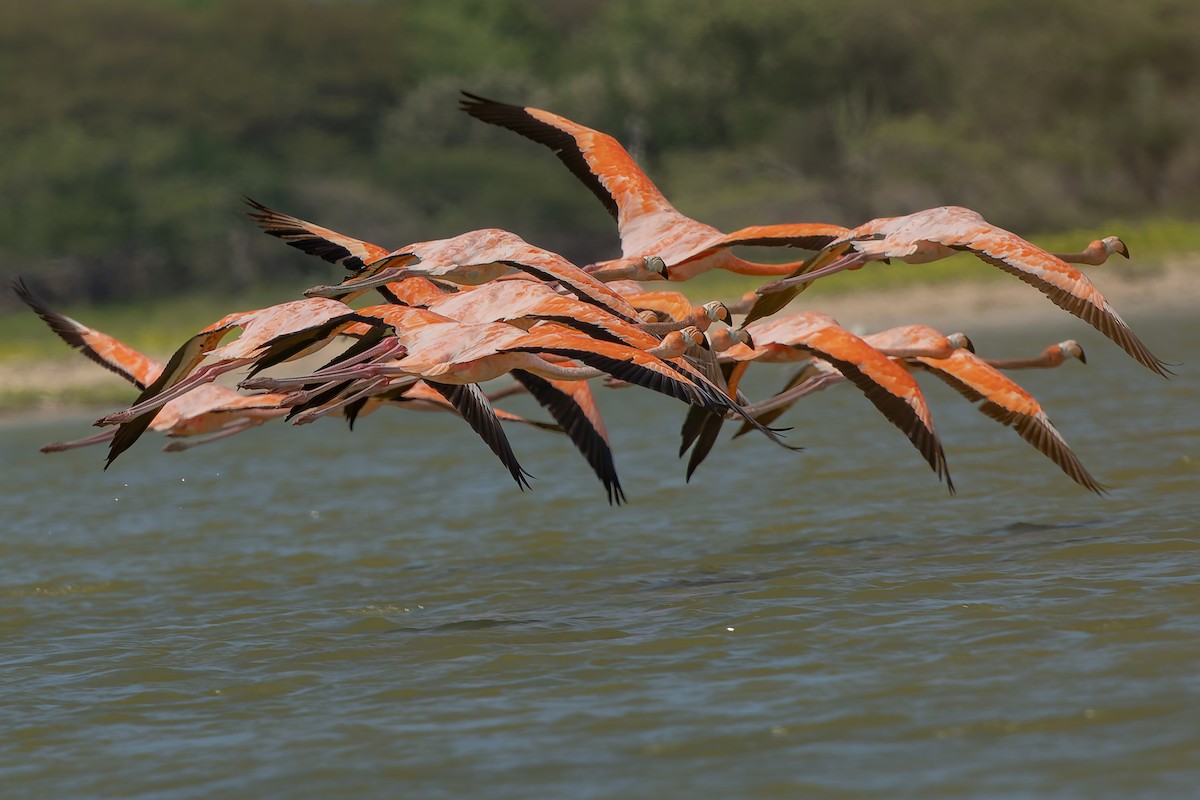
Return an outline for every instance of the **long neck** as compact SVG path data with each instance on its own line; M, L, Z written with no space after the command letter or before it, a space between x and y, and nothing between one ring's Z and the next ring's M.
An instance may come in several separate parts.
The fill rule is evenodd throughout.
M1002 359L986 359L987 364L995 368L1005 370L1039 368L1050 368L1058 366L1064 362L1064 358L1059 348L1055 346L1047 349L1037 356L1030 358Z
M796 261L778 264L772 264L748 261L726 253L726 257L716 266L718 268L748 276L788 276L805 265L805 261Z
M532 353L510 354L525 357L519 359L520 363L515 368L520 368L544 378L552 380L586 380L606 374L601 370L591 367L577 366L569 366L564 363L552 363Z
M1105 263L1114 250L1109 248L1103 240L1094 240L1084 250L1072 253L1053 253L1054 256L1068 263L1098 266Z

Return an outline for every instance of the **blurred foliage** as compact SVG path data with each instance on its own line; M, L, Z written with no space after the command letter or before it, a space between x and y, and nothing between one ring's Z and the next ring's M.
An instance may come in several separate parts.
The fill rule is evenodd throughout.
M544 149L457 111L459 89L555 111L621 138L680 209L722 228L783 221L857 222L941 204L967 204L998 224L1026 234L1076 228L1085 240L1111 231L1099 221L1198 217L1200 202L1200 5L1190 0L912 0L903 4L877 0L443 0L439 2L334 0L5 0L0 11L0 278L24 273L53 302L133 301L187 292L223 293L337 278L332 268L259 234L240 214L241 195L389 247L499 225L583 264L618 254L615 227L596 200ZM16 299L2 292L0 308L13 309Z

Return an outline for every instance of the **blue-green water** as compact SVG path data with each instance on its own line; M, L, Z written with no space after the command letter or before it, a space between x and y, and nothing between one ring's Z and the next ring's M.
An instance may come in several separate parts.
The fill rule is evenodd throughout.
M7 798L642 797L1184 797L1200 783L1200 371L1184 363L1170 382L1155 377L1069 318L1057 327L976 338L981 350L1021 355L1070 335L1085 341L1091 363L1014 376L1036 394L1084 462L1113 491L1101 499L1077 487L1038 453L934 382L925 381L959 494L951 498L904 439L848 386L806 400L786 418L799 455L749 437L720 445L688 486L675 453L682 407L639 390L600 393L630 505L610 509L600 486L563 438L510 427L515 450L536 479L524 494L461 422L446 415L379 412L350 432L331 419L299 429L277 424L183 454L163 454L149 435L104 473L102 448L42 456L40 443L88 434L91 416L3 423L3 535L0 539L0 795ZM1155 352L1173 362L1188 359L1200 332L1196 319L1130 320ZM762 386L778 384L784 372L764 372Z

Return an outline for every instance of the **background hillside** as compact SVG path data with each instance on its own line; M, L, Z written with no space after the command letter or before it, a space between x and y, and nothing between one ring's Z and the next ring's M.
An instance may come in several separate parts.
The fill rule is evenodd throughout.
M1195 219L1200 210L1200 5L1188 0L1061 0L1040 3L858 0L798 3L793 0L442 0L438 3L199 0L6 0L0 13L0 278L28 274L51 301L79 304L235 289L329 273L325 266L260 235L240 214L242 195L391 247L486 226L507 227L582 264L616 254L614 226L598 202L544 149L458 112L458 90L550 109L619 136L681 210L722 227L785 221L856 222L940 204L963 204L1025 234L1082 227L1100 229L1110 220ZM17 301L5 291L0 310L12 311Z

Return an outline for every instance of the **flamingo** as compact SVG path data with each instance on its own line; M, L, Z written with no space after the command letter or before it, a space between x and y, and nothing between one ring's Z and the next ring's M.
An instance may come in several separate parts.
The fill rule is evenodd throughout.
M331 331L347 331L354 326L364 327L364 319L341 302L315 297L248 312L229 315L190 339L176 352L159 378L145 390L131 408L103 417L97 425L120 424L112 439L106 468L142 435L160 406L229 370L270 357L272 363L293 359L321 348L332 341ZM486 442L509 470L518 487L527 488L529 474L518 462L492 408L478 386L445 385L429 380L428 384L443 395ZM340 364L365 360L380 353L395 354L402 350L394 343L386 342L384 349L370 337L364 337L365 347L350 348L340 359ZM242 333L234 342L215 349L215 345L234 327L241 327ZM207 353L217 359L198 371L192 372ZM308 336L314 329L322 331L319 336Z
M605 483L611 500L624 498L614 473L598 415L571 409L551 380L583 380L606 372L689 402L734 411L739 407L678 356L702 342L704 336L693 327L671 332L646 350L594 339L557 323L539 322L526 331L503 323L463 323L425 309L389 304L365 308L310 330L311 339L334 337L343 323L373 319L390 329L396 342L389 348L379 345L308 375L285 378L252 378L241 385L250 389L301 387L292 402L305 410L303 422L351 405L376 393L392 391L393 381L421 377L433 386L477 384L511 371L558 420ZM287 340L265 350L256 368L273 363L275 347L287 352L299 345L309 347L315 342ZM547 361L548 356L582 361L592 366L580 367ZM762 432L778 442L771 430Z
M590 337L556 323L540 322L526 331L501 323L462 323L424 309L390 305L360 309L345 318L359 320L372 318L391 331L398 349L393 353L381 352L376 360L332 367L312 375L286 379L265 379L242 382L245 388L272 389L292 385L410 375L458 383L479 383L515 369L525 370L546 379L581 380L607 373L692 404L737 413L741 409L703 375L679 356L689 348L703 343L703 334L693 328L671 332L652 348L642 349ZM584 367L549 362L544 355L583 362ZM314 329L314 336L328 336L328 330ZM764 428L763 433L777 442L774 433ZM386 364L389 355L401 356Z
M929 342L949 339L928 326L906 326L862 337L883 352L908 352L908 356L893 356L895 361L909 370L927 371L937 376L977 406L984 415L1014 430L1027 442L1053 461L1069 477L1083 487L1098 494L1104 494L1104 488L1088 471L1052 423L1036 399L997 368L999 360L982 358L966 347L957 348L943 356L923 355L912 347L915 337L923 336ZM781 412L802 397L845 380L832 366L815 359L797 378L792 386L772 399L749 409L762 422L770 422L774 417L758 414L758 410L775 410ZM1010 368L1059 366L1066 360L1060 355L1065 352L1082 360L1082 352L1072 340L1046 348L1039 356L1027 359L1007 359Z
M561 256L530 244L513 233L499 229L480 229L446 239L412 244L374 262L338 285L313 287L304 293L310 297L346 297L414 275L444 280L467 285L480 285L519 270L539 280L556 283L585 302L592 303L630 321L636 320L636 313L621 296Z
M693 306L688 298L682 293L673 291L647 291L639 289L635 291L621 291L622 295L640 312L651 311L666 320L657 324L667 326L664 330L677 329L688 326L695 326L703 332L708 330L713 322L732 323L732 313L725 303L718 301L707 302L700 306ZM643 328L654 329L654 323L643 323Z
M516 380L511 387L486 395L490 404L512 393L528 392L558 421L553 424L532 420L495 407L494 412L499 420L517 422L566 434L581 453L605 486L610 504L622 504L626 499L618 478L606 429L587 381L546 380L520 370L512 372ZM351 423L386 404L438 410L457 410L442 394L422 380L410 385L403 385L398 389L357 398L347 403L342 410ZM305 410L296 416L296 423L311 421L320 412L319 408Z
M440 287L446 282L474 286L512 275L514 269L537 280L556 283L585 302L594 304L630 321L636 319L636 313L618 294L559 255L530 244L511 232L496 228L475 230L445 239L414 243L393 251L339 233L299 218L273 210L256 201L246 198L253 210L247 214L265 232L309 253L343 266L356 273L338 285L311 287L305 296L350 299L372 288L380 289L386 298L395 301L389 292L388 284L413 276L426 277ZM662 269L660 260L647 258L648 269Z
M514 322L521 317L551 318L593 334L612 325L612 321L564 300L554 312L534 306L549 304L548 284L524 281L512 286L502 281L485 282L475 287L477 291L488 290L504 296L463 294L448 290L448 284L417 275L387 281L377 287L388 301L432 308L444 300L450 303L438 311L454 318L476 321L504 320ZM361 272L368 267L381 270L385 268L380 262L391 256L384 248L273 210L247 197L246 201L256 210L248 214L265 231L304 251ZM680 294L674 293L669 300L651 300L652 293L642 292L638 286L637 295L645 302L672 305L672 312L686 304L687 313L674 316L670 322L642 322L642 330L658 335L690 325L706 330L710 321L730 322L730 312L722 302L710 302L695 310ZM601 304L589 303L628 323L633 309L610 296L610 286L593 287L608 301L608 310ZM484 304L506 309L485 320L483 311L477 309ZM527 311L516 313L510 304L515 301ZM455 301L447 294L461 294ZM470 311L457 310L468 306ZM639 347L652 346L638 343Z
M880 333L863 336L863 340L883 354L895 359L913 358L919 356L947 358L960 348L974 352L974 346L969 337L960 332L945 335L926 325L908 325L896 327ZM747 407L760 423L769 425L790 408L800 398L814 391L825 388L828 383L843 381L841 374L831 364L816 357L791 377L785 386L773 396ZM744 425L732 437L737 438L753 429Z
M279 406L282 394L242 395L224 386L208 385L164 405L150 424L151 429L170 437L204 437L169 443L164 449L175 452L230 436L284 415L288 410ZM163 364L111 336L55 311L34 296L22 280L14 282L14 291L63 341L89 359L119 376L140 389L144 389L162 374ZM110 441L117 430L113 429L99 434L71 441L49 443L41 448L41 452L58 452Z
M538 321L553 321L598 339L626 344L644 349L660 345L660 337L652 332L659 329L646 324L635 323L572 297L561 295L544 283L525 281L496 281L471 290L428 298L418 298L412 305L419 305L449 318L465 322L505 322L527 330ZM398 291L402 295L406 280Z
M948 358L938 359L921 356L912 360L936 375L978 406L979 411L990 418L1015 430L1022 438L1055 463L1076 483L1098 494L1105 494L1105 488L1093 478L1052 423L1035 398L989 363L968 351L958 351Z
M925 398L911 375L861 338L840 327L834 319L824 314L807 313L789 315L744 329L750 338L740 339L727 328L709 333L712 346L725 359L738 362L742 372L751 361L774 362L791 362L816 356L830 363L847 379L853 382L888 420L902 431L924 457L939 478L944 477L950 492L954 491L941 446Z
M1166 364L1151 353L1082 271L1010 232L989 223L973 210L947 205L900 217L878 219L867 222L830 244L813 259L790 276L758 288L759 298L746 317L745 325L779 310L813 281L842 270L859 268L869 261L897 258L908 263L926 263L965 251L1016 276L1038 289L1061 308L1084 320L1121 347L1138 362L1165 378L1170 373Z
M158 409L199 386L211 382L224 373L253 362L257 354L271 341L317 323L345 315L349 308L340 302L323 298L310 298L227 315L190 338L176 350L158 377L145 387L131 407L107 415L96 422L97 426L121 425L113 437L105 469L122 452L134 443L150 425ZM227 345L217 346L231 331L241 328L241 335ZM308 354L325 343L321 342L310 348L291 352L288 359ZM211 362L197 369L207 356L213 358Z
M476 119L510 130L547 147L599 198L617 221L623 257L594 265L594 274L603 280L685 280L716 268L747 275L776 276L791 274L800 264L766 264L747 261L734 256L729 249L739 245L778 246L818 249L847 234L847 229L836 225L809 223L752 226L727 234L682 214L674 208L615 138L544 110L502 103L463 91L462 109ZM659 270L647 259L660 258L666 269Z

